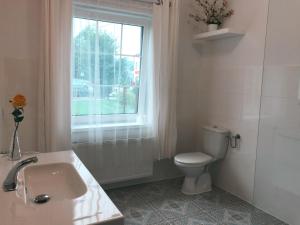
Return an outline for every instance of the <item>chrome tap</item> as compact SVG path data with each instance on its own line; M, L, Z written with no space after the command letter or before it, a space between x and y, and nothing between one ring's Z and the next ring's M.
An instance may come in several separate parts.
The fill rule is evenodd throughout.
M37 157L30 157L32 158L28 158L19 162L11 169L3 183L3 189L5 192L14 191L16 190L17 184L17 176L19 171L25 166L31 163L35 163L39 160L38 159Z

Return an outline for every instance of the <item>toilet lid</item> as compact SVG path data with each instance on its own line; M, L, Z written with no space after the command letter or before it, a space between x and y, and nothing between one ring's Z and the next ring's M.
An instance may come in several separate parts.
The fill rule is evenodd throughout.
M176 155L174 159L177 162L182 164L193 165L201 165L206 164L211 161L212 161L213 157L210 156L204 153L200 152L194 152L192 153L185 153Z

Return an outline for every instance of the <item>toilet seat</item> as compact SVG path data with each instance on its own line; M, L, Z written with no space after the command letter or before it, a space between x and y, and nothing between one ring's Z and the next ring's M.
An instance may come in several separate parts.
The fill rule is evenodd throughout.
M213 160L213 156L212 158L211 156L201 152L193 152L191 153L185 153L179 154L175 156L174 160L177 165L180 165L188 167L200 167L206 165Z

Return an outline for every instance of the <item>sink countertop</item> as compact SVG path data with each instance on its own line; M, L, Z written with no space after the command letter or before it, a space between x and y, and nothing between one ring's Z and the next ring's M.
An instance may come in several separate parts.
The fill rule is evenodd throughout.
M79 197L74 199L63 199L50 201L44 204L34 204L31 197L26 195L24 185L24 168L19 172L18 179L18 186L16 191L8 192L4 192L1 187L0 192L0 224L3 225L86 225L95 224L112 225L123 225L124 221L123 215L121 213L116 207L101 187L72 150L63 152L43 153L37 155L39 160L37 163L28 165L27 167L45 164L60 163L68 163L74 166L76 170L84 182L87 188L86 193ZM17 163L9 161L6 157L0 155L0 178L1 186L8 172ZM33 156L33 154L23 156L21 160ZM44 194L48 193L40 193Z

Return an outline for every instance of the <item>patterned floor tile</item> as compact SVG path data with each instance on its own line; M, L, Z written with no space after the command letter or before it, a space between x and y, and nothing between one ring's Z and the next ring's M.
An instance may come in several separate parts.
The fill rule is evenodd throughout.
M215 188L210 192L202 194L189 196L181 193L181 189L182 179L176 179L159 182L139 185L107 191L108 195L125 216L125 225L288 225L272 216L267 214L262 211L257 209L248 203L222 190Z
M247 225L251 225L251 214L249 213L245 213L237 211L229 210L225 210L223 220L222 222L226 224L232 224Z
M287 225L287 224L270 215L265 213L262 211L258 209L255 209L251 216L251 221L253 225Z
M150 209L144 209L146 208L140 209L142 208L129 207L123 211L123 213L126 219L125 220L125 224L128 225L146 225L163 224L164 220L159 214Z
M170 222L171 225L218 225L213 219L208 216L204 214L197 214L199 215L187 216L171 221Z
M174 219L179 218L184 216L196 214L200 212L198 208L194 205L192 201L187 201L183 199L181 199L175 198L177 199L172 199L162 200L158 202L152 202L151 205L153 209L160 213L165 219Z

